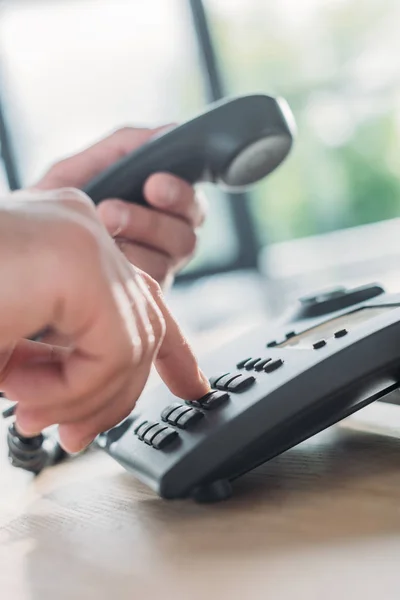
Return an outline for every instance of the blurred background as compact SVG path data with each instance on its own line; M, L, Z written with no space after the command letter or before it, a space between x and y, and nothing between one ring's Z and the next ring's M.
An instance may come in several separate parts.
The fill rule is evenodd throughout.
M357 285L379 280L390 291L399 290L400 259L400 3L394 0L98 0L0 0L0 134L3 159L0 190L31 184L55 161L79 150L124 125L152 126L188 119L220 97L259 92L285 97L294 113L299 131L292 155L275 173L244 195L231 197L214 188L205 188L210 204L209 219L202 233L197 256L180 277L169 298L186 329L202 331L240 321L259 323L275 318L301 294L336 285Z

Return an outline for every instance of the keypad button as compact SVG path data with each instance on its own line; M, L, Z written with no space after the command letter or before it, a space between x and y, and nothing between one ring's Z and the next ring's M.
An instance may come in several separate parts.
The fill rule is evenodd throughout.
M283 365L283 361L282 359L279 359L272 361L265 365L264 370L267 373L271 373L279 368Z
M134 433L138 436L142 428L146 428L145 427L148 423L147 419L146 421L139 422L139 425L135 428Z
M225 392L217 391L212 391L198 401L202 409L208 410L212 410L221 406L226 403L229 399L229 394Z
M238 362L236 366L237 369L242 369L249 360L251 360L251 357L250 357L248 358L247 358Z
M234 379L228 384L227 389L232 392L242 392L248 389L255 383L256 379L252 376L240 375L239 377Z
M157 423L152 422L148 422L146 426L140 429L140 430L137 434L138 438L142 441L144 440L144 437L147 432L157 425Z
M324 340L319 340L313 344L313 348L315 349L319 349L325 346L328 343Z
M201 404L199 400L195 400L197 401L186 401L187 405L191 407L200 408L202 408Z
M223 374L212 376L209 380L211 387L215 387L218 381L224 377L225 377L230 374L228 373L223 373Z
M154 422L145 422L142 427L140 427L136 430L137 432L136 434L138 438L142 441L143 441L145 434L151 429L158 424Z
M267 347L271 348L277 346L277 341L275 340L273 340L267 343Z
M222 378L217 381L215 385L216 388L223 391L227 389L228 384L236 378L241 377L241 374L228 374Z
M262 371L267 363L272 361L271 360L273 359L269 358L265 358L259 360L254 367L254 370L257 371Z
M178 433L174 430L170 428L166 428L155 436L152 441L152 446L156 449L163 449L169 445L178 438Z
M146 431L145 435L144 433L143 441L149 445L152 445L152 442L156 435L167 428L165 424L157 424Z
M178 408L182 406L182 403L180 402L175 402L164 409L161 414L161 419L164 421L168 421L170 414Z
M342 329L342 330L337 331L334 333L334 337L336 338L340 338L343 337L348 334L348 331L346 329Z
M189 410L184 413L178 418L176 422L176 426L182 429L187 429L193 426L197 423L204 418L204 414L200 411L193 408L189 408Z
M247 370L252 370L257 363L261 360L259 356L258 358L255 358L251 359L245 363L244 368Z
M191 410L187 405L183 404L182 404L171 413L170 414L168 418L168 423L175 426L179 418L187 412Z

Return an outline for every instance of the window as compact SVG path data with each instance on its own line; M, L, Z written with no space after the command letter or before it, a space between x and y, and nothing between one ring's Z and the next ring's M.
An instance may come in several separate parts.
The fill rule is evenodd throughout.
M155 126L188 118L204 108L203 86L190 14L182 0L63 0L11 0L0 2L0 61L2 82L1 91L15 157L23 185L32 183L56 160L79 150L119 127L130 124ZM208 189L211 215L203 232L198 255L190 269L227 267L235 260L238 245L227 200L218 190Z
M279 308L286 297L286 287L277 280L299 280L304 273L304 286L313 288L335 281L343 283L343 263L350 265L345 281L360 274L360 261L364 261L363 279L379 278L391 255L400 261L400 242L396 244L400 206L400 124L399 111L400 81L398 28L400 5L394 0L199 0L0 0L0 61L2 84L0 90L23 183L29 183L55 160L77 150L126 123L154 125L190 117L205 106L204 81L197 57L196 38L189 8L200 10L204 3L227 95L260 92L284 96L294 112L299 131L291 157L275 172L252 189L249 202L252 218L249 223L247 204L232 202L216 188L209 187L210 213L200 242L199 253L185 274L193 277L200 273L229 270L240 265L256 266L258 252L260 269ZM358 252L367 238L384 251L374 272L365 252ZM292 270L301 255L303 264Z
M206 0L205 4L211 23L212 31L230 93L237 94L259 92L282 95L287 99L294 112L298 126L298 138L292 155L285 165L256 187L253 195L252 208L261 241L279 242L394 218L400 214L400 68L398 58L400 54L400 5L396 0L246 0Z

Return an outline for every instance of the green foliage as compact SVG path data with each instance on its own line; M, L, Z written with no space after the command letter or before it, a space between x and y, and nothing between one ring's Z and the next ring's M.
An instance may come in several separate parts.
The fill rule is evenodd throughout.
M308 12L301 12L300 0L248 0L234 3L235 9L217 10L211 1L208 7L231 93L263 92L285 96L293 110L298 126L298 135L293 154L282 167L254 190L252 204L255 219L261 240L277 241L316 234L397 217L400 212L400 145L399 140L400 118L399 111L400 69L394 69L400 50L400 37L392 25L400 16L397 0L334 0L307 1ZM289 5L293 5L294 14L287 13ZM377 68L375 59L381 61Z

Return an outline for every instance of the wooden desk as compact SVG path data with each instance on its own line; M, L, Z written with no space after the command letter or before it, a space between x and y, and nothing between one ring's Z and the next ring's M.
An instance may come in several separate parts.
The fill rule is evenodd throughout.
M0 600L132 600L136 598L156 600L250 599L395 600L400 597L400 430L394 429L392 438L338 427L289 452L245 477L235 487L235 495L230 501L216 505L197 505L189 501L167 502L159 499L105 455L94 451L45 472L35 480L27 473L13 469L6 461L5 427L2 423L0 434ZM373 424L380 415L384 423L400 423L397 407L373 407L369 413Z

